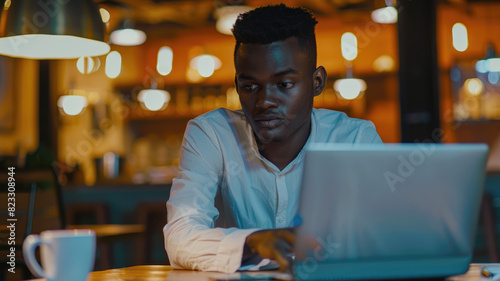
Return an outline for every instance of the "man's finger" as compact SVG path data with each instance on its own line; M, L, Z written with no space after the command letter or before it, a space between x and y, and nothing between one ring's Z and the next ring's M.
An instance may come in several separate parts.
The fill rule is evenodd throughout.
M296 237L294 233L286 229L284 229L276 232L276 234L277 236L285 241L291 245L293 245L295 242Z
M285 254L280 252L281 251L273 251L272 254L272 259L277 261L278 262L280 266L279 270L284 272L285 271L289 269L290 265L289 260L287 259Z

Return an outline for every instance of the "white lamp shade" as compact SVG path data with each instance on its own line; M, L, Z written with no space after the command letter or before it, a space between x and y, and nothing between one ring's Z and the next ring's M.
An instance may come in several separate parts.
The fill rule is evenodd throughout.
M0 21L0 54L13 57L36 59L74 59L84 56L99 56L110 52L110 46L104 42L104 24L96 5L93 0L70 1L47 1L17 0L11 2L10 6L5 6L1 12Z

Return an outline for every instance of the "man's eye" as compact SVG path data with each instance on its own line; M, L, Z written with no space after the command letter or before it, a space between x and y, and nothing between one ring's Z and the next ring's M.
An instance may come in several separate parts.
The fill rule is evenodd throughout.
M250 91L252 91L256 89L258 87L254 84L248 84L243 86L245 90Z
M279 85L281 88L288 89L293 87L294 85L294 83L290 82L282 82L280 83L279 84Z

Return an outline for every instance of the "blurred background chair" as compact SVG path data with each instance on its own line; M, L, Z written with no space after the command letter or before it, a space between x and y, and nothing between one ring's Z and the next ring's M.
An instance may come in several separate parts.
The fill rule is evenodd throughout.
M164 242L162 229L167 222L167 214L165 201L145 201L138 204L137 209L137 222L145 227L145 232L144 239L138 240L136 245L137 253L135 263L147 265L154 264L169 264L168 258L164 249ZM156 251L157 249L161 249L161 251Z
M493 200L492 196L486 192L483 196L482 201L480 212L480 223L482 226L486 248L486 254L488 258L488 262L497 263L500 261L498 251L498 239L497 222Z

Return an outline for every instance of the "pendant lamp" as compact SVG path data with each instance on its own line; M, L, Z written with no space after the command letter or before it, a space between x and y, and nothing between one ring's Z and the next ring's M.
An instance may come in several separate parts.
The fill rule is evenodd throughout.
M60 0L46 1L24 0L7 0L1 9L0 20L0 55L22 58L37 59L72 59L87 56L91 57L103 55L110 51L110 47L104 40L104 24L96 4L91 0Z

